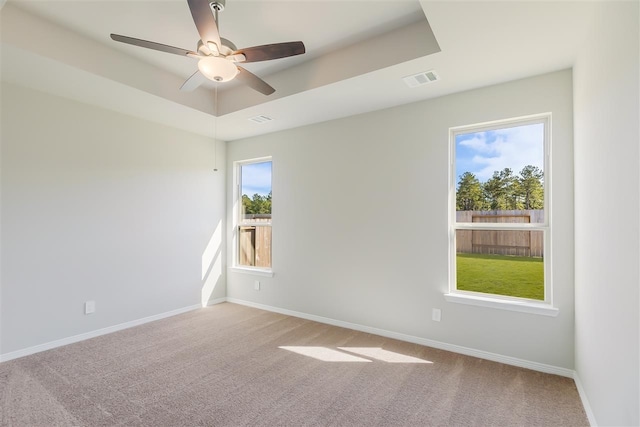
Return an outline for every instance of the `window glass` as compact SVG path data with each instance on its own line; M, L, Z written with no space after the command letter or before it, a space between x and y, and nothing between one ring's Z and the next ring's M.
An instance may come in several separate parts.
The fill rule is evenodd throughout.
M272 161L241 162L238 167L238 177L240 192L238 231L238 251L237 264L243 266L265 268L271 268L272 216Z
M545 133L544 122L480 131L474 131L455 134L456 211L494 211L493 215L501 216L496 211L504 212L511 210L544 210L544 151ZM527 215L532 222L544 223L544 215ZM456 221L467 222L468 218L463 215ZM519 221L512 216L504 221Z
M549 296L544 259L549 231L547 215L545 211L545 195L548 184L545 179L548 116L542 116L538 119L512 120L490 125L472 126L453 130L451 140L453 147L452 187L454 212L450 220L454 231L452 235L452 290L457 291L547 301Z
M544 260L542 256L544 236L542 231L492 230L456 230L456 286L458 290L493 294L505 296L544 300Z

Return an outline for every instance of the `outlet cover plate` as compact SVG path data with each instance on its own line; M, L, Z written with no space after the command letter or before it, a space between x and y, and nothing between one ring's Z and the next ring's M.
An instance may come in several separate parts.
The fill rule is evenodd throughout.
M91 314L95 312L95 301L86 301L85 304L85 314Z

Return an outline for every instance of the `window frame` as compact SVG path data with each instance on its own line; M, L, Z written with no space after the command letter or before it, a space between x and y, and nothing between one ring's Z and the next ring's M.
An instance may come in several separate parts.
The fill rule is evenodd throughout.
M537 114L469 125L450 127L449 132L449 213L448 217L449 241L449 288L444 299L451 302L552 316L557 316L559 310L553 306L552 261L552 235L551 218L552 214L551 201L552 174L551 153L552 117L551 113ZM456 215L456 139L458 135L524 126L533 124L544 124L543 156L544 162L543 166L544 218L542 223L497 223L457 222ZM495 294L461 290L457 289L456 242L456 230L500 230L541 231L543 235L544 300L539 300Z
M240 264L240 228L248 226L270 227L273 230L273 208L269 222L265 222L246 220L242 217L242 167L247 165L261 163L271 162L272 172L271 186L272 202L273 207L273 160L272 156L265 156L263 157L255 158L237 161L234 162L234 198L233 227L233 265L232 270L237 272L269 277L273 277L273 247L271 243L271 266L269 267L259 267ZM272 233L271 242L273 241L273 232Z

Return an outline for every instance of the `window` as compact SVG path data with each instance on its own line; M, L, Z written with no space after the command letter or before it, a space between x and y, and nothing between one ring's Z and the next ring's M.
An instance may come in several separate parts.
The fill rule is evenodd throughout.
M238 198L238 212L236 242L237 249L236 256L236 266L250 268L258 270L270 270L272 265L272 164L271 157L236 163Z
M550 246L549 205L548 190L550 183L549 155L550 115L546 114L491 123L454 128L450 130L451 163L450 186L450 290L447 300L470 303L471 300L492 302L494 306L514 305L551 306L550 268L546 260L549 256Z

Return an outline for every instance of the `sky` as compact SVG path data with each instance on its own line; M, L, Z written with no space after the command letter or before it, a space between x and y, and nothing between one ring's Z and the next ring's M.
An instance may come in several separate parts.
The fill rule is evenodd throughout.
M272 162L270 161L264 162L247 164L242 166L242 195L247 194L251 199L255 193L259 194L262 196L266 196L271 191L272 185Z
M485 182L492 176L494 171L500 171L506 168L512 169L514 175L518 175L524 166L529 165L537 166L540 170L544 170L544 124L539 123L529 125L479 132L457 134L455 144L456 183L464 172L472 172L480 182Z

